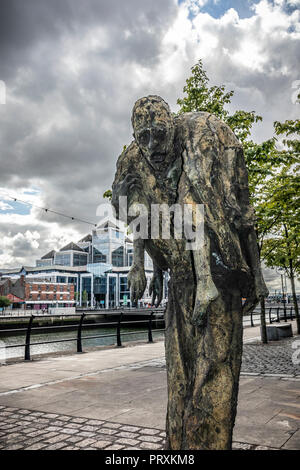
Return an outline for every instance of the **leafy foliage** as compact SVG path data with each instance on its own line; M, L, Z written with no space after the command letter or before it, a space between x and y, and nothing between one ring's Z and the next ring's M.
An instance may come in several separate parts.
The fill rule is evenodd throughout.
M1 296L0 297L0 308L2 308L6 307L10 305L10 301L7 297Z

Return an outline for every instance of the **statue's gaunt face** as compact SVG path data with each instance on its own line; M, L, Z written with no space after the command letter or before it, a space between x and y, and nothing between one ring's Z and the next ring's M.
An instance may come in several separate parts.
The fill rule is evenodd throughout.
M171 160L172 154L174 135L174 129L173 120L171 114L159 103L149 104L146 103L138 107L134 115L133 121L134 131L134 136L141 152L151 166L158 169Z

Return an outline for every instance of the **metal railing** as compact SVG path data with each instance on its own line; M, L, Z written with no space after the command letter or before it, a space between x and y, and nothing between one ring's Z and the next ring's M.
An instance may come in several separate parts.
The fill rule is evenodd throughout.
M25 332L25 343L17 344L9 344L0 347L0 349L11 348L24 347L24 360L31 360L31 346L68 342L76 342L78 354L83 352L83 340L114 337L116 338L116 346L122 347L122 338L126 336L147 333L149 343L153 343L153 331L158 332L165 331L165 328L153 328L153 322L160 322L165 321L163 317L165 310L164 308L144 308L142 309L132 308L126 309L116 309L93 312L88 313L86 312L62 315L29 315L18 316L17 319L28 319L27 327L23 328L13 328L0 330L0 334ZM293 307L282 307L265 307L266 319L270 324L282 321L286 322L295 319L295 313ZM50 340L44 341L32 342L32 333L41 331L45 332L58 329L77 329L77 333L76 337ZM34 320L43 319L48 318L61 319L79 317L78 324L46 326L34 326ZM107 327L116 328L114 333L83 336L83 328L88 328L101 327ZM244 327L248 321L251 327L260 326L260 309L255 308L250 314L243 317ZM96 316L117 316L117 321L111 322L85 323L86 319ZM145 323L148 329L126 332L122 331L122 327L132 325L140 325ZM127 320L126 317L132 317L136 315L146 316L146 320ZM0 316L1 320L11 320L12 316ZM258 323L254 324L257 319Z
M77 353L83 353L83 348L82 344L83 340L101 338L116 337L116 345L121 348L123 336L147 333L149 343L153 343L153 337L152 333L153 327L153 322L162 322L165 309L160 308L145 309L130 309L114 311L112 310L106 310L105 315L117 316L118 320L114 322L84 323L85 319L99 315L103 316L104 312L100 312L88 313L84 312L79 314L60 315L59 318L73 317L79 317L79 324L47 326L32 326L35 319L44 318L48 317L53 318L53 315L30 315L27 328L1 329L0 333L16 333L25 332L25 343L1 346L0 349L24 347L24 360L31 360L31 346L65 342L76 342L77 346ZM77 333L76 337L44 341L32 342L32 333L43 330L50 331L58 328L63 329L77 328ZM105 327L115 327L115 333L83 336L82 331L85 327L93 328L98 326ZM122 332L122 327L130 325L139 325L141 324L147 324L147 329L128 332ZM135 315L144 315L148 318L144 320L126 320L126 317ZM164 328L155 328L155 332L164 331ZM10 315L7 317L1 317L1 319L11 319ZM28 318L28 316L23 316L23 318Z
M295 319L295 311L293 307L286 307L288 306L281 307L277 306L267 307L266 305L265 310L266 318L269 322L271 324L275 322L279 323L282 319L285 323L286 321ZM250 323L251 327L257 326L259 326L254 324L255 316L259 318L259 323L260 321L260 316L261 312L260 309L255 308L250 314Z

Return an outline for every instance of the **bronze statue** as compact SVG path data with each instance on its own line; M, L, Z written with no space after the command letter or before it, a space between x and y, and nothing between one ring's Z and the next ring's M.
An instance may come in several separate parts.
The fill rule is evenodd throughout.
M231 449L233 427L236 413L238 386L242 349L242 313L254 308L261 297L268 294L262 277L254 225L254 214L249 202L248 179L241 145L229 127L213 115L205 112L187 113L174 117L165 101L153 95L139 99L134 105L132 119L135 139L119 157L112 192L112 203L119 214L119 196L127 196L128 208L141 204L148 210L148 235L134 238L134 262L128 277L130 284L132 302L142 297L146 284L144 269L144 250L148 252L154 262L154 273L150 288L153 294L153 303L159 304L162 298L163 271L170 271L168 304L166 314L166 355L168 382L167 449ZM162 207L204 207L204 230L202 244L188 250L186 230L180 239L175 235L177 228L174 212L171 218L170 237L159 236L153 237L152 228L154 221L151 209L158 204ZM129 211L128 222L134 220ZM195 213L191 224L196 225ZM247 299L243 306L242 297ZM162 228L163 220L158 225Z

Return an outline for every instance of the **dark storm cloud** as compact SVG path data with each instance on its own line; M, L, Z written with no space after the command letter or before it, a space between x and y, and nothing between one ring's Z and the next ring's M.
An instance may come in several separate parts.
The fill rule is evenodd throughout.
M267 34L261 25L262 17L256 16L250 29L233 17L227 21L213 19L206 14L199 19L199 36L194 36L196 29L186 18L173 0L0 0L0 79L5 81L7 89L6 106L0 105L0 184L8 193L14 189L35 187L40 190L39 204L92 222L97 221L96 210L104 191L111 187L117 159L124 144L128 145L132 139L130 116L135 99L148 94L159 94L167 100L174 111L185 80L190 73L190 67L202 57L212 84L226 84L228 89L235 89L232 109L254 109L265 117L255 136L265 140L272 135L272 121L296 117L297 107L291 104L291 81L299 79L297 68L299 53L298 41L287 34L274 34L272 27ZM34 216L26 224L20 221L4 223L0 227L0 239L11 233L11 257L19 262L31 263L40 255L69 241L60 238L64 233L73 238L71 227L83 236L90 231L91 227L43 212L34 211ZM263 59L260 69L247 64L248 50L235 60L233 55L239 53L244 41L259 46L258 59ZM35 250L31 234L34 230L40 234L39 247ZM211 49L210 38L217 45ZM52 227L47 222L60 224Z
M160 34L164 29L166 24L175 12L175 3L171 0L166 0L162 2L151 2L143 0L115 0L109 1L103 0L1 0L0 29L0 48L2 76L4 80L15 74L16 68L30 63L32 50L38 44L42 45L52 41L54 46L59 47L61 37L70 34L78 37L92 27L102 25L109 29L111 37L111 46L116 47L122 57L124 53L132 58L139 60L152 60L157 52L159 46ZM120 40L120 34L125 28L132 32L135 38L126 42ZM112 55L107 50L106 55Z
M0 184L17 187L35 184L42 190L46 205L66 213L75 212L77 216L95 220L96 205L100 202L102 193L111 186L115 162L124 144L131 140L130 111L140 84L128 77L128 69L133 65L151 67L159 60L160 42L166 27L171 23L177 12L174 0L153 3L146 0L115 0L109 2L105 0L5 0L1 2L0 29L1 80L5 80L7 88L7 105L0 109L0 122L1 162ZM78 62L79 71L72 70L72 59ZM95 42L91 47L89 40Z

